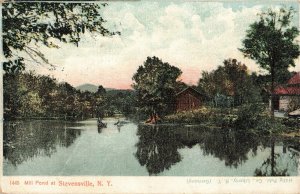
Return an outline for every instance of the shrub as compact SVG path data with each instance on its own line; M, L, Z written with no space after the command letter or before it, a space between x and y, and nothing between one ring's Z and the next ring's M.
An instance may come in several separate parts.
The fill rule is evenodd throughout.
M262 113L263 111L263 107L258 105L259 104L246 104L248 105L241 106L237 113L237 117L238 117L235 123L235 127L238 129L245 129L252 128L256 128L257 124L257 122L260 118L261 111Z
M198 123L207 122L212 119L211 118L213 113L212 110L208 109L205 107L203 107L203 108L191 111L187 111L179 112L175 114L169 115L165 117L165 121L167 122L176 123L176 122L183 123Z
M246 104L248 105L244 105L238 110L237 114L237 118L238 117L235 122L235 128L239 130L243 130L252 129L260 131L272 132L279 131L284 129L284 127L278 119L275 119L270 116L266 111L266 107L262 104Z
M300 121L298 119L294 118L285 118L283 119L282 119L281 123L287 127L294 128L300 128Z

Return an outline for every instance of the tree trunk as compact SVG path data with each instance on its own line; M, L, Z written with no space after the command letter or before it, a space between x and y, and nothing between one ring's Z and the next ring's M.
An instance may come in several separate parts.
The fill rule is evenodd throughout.
M274 67L274 63L271 67L271 96L270 109L270 113L273 120L274 118L274 89L275 91L274 80L275 76L274 73L275 75Z
M271 176L275 176L276 175L274 169L275 171L275 144L273 138L271 141Z

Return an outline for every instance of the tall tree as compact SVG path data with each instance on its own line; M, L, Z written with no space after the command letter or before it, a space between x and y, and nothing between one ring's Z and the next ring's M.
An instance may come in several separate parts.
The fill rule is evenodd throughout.
M112 32L103 26L105 22L99 11L108 4L102 3L77 3L31 2L27 2L17 3L11 2L2 4L3 45L3 49L6 60L3 64L4 70L7 72L13 72L25 70L25 60L30 60L40 64L44 63L52 65L38 48L37 45L44 45L50 48L60 48L55 42L55 39L65 43L71 43L78 46L81 35L87 31L92 32L96 32L104 36L110 36L115 34L119 34L119 32ZM20 51L26 53L29 59L27 59L19 55Z
M299 46L294 39L299 35L299 31L297 27L291 25L293 17L294 11L292 7L288 9L282 7L279 11L269 10L258 15L260 16L259 20L251 24L249 28L246 32L246 36L242 43L244 47L239 49L244 55L244 56L254 60L260 65L260 67L268 71L270 75L271 79L271 114L274 115L274 106L273 102L274 96L274 91L276 80L281 77L281 75L287 71L288 67L295 66L294 60L300 55Z
M227 100L233 99L235 105L240 105L240 104L256 102L260 101L260 97L258 89L254 85L249 74L248 74L246 65L239 62L235 59L227 59L223 61L224 66L220 66L215 70L211 72L203 72L198 84L198 88L205 93L210 100L214 100L215 104L224 105L228 104ZM220 99L224 97L224 100ZM222 101L224 103L219 103Z
M134 83L133 86L137 92L139 104L140 107L143 111L151 116L157 115L161 116L170 112L172 108L176 91L177 82L176 81L181 74L182 73L180 69L165 62L158 58L154 56L152 57L147 57L147 58L143 65L139 67L137 71L133 76Z

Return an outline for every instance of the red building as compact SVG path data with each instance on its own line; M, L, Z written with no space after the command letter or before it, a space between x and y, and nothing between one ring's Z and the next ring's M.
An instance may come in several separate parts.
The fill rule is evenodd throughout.
M177 112L182 111L184 111L196 109L200 107L202 105L203 95L196 90L190 87L187 87L187 88L176 94L176 110Z
M300 72L299 72L293 76L293 77L289 79L286 85L277 86L274 92L275 96L274 102L273 100L275 110L288 111L292 111L289 109L293 108L293 104L300 102Z

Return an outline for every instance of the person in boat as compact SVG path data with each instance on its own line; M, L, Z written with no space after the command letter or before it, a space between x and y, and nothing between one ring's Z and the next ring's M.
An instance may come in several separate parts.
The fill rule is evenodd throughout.
M114 122L114 125L119 125L120 123L119 117L118 120L115 124Z
M106 124L102 122L101 118L99 117L97 120L98 127L106 127L107 125Z
M98 126L99 125L103 124L102 121L101 117L98 117L97 122Z

